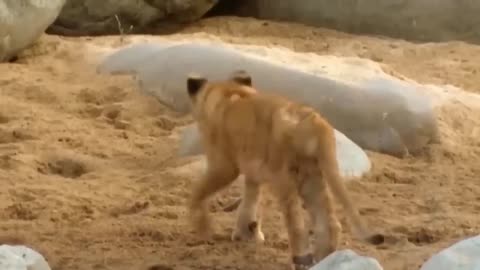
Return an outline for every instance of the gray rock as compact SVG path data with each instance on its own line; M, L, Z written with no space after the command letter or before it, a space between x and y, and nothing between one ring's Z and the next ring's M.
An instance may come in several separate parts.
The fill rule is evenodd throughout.
M413 1L407 0L350 0L342 1L320 0L244 0L241 7L236 9L237 14L264 19L298 22L314 26L329 27L349 32L386 35L399 38L426 41L444 41L460 39L469 41L480 42L480 16L480 1L438 0L417 0Z
M53 23L59 14L61 9L66 0L2 0L0 3L0 62L7 61L16 56L19 52L28 47L38 39L42 35L49 25Z
M52 270L48 264L43 256L34 250L25 246L17 245L13 246L9 245L0 245L0 269L3 270Z
M432 257L424 263L420 270L480 270L480 235L460 241L450 247L445 249Z
M369 257L361 256L349 249L337 251L331 254L314 266L309 269L312 270L383 270L382 266L378 262L376 259Z
M335 128L364 149L385 153L401 157L408 153L415 154L429 143L439 141L438 129L431 100L417 92L417 86L394 78L375 73L374 77L357 82L340 81L332 78L327 74L312 74L297 70L285 65L276 64L226 47L203 44L187 44L176 45L160 45L158 50L144 44L137 44L120 50L107 57L98 67L98 72L114 73L131 72L135 73L141 90L155 97L162 103L177 111L187 113L190 109L190 103L185 88L185 80L188 72L199 72L212 80L225 79L233 70L244 69L252 75L254 86L261 91L274 92L311 106L319 111ZM131 55L140 55L143 60L131 58ZM349 75L343 77L348 80Z
M53 25L49 28L48 33L74 36L81 35L99 35L127 33L139 33L148 32L146 29L162 31L175 31L183 24L196 20L203 16L206 12L216 4L218 0L104 0L100 1L94 0L67 0L67 2L58 18Z

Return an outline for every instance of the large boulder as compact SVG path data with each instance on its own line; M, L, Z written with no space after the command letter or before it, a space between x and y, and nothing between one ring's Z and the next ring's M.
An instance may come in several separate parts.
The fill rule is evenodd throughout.
M398 156L403 156L408 153L414 154L420 151L429 143L439 141L437 124L431 100L420 92L417 85L402 81L379 71L372 72L369 78L355 81L348 81L355 77L367 76L359 73L341 76L343 81L333 78L328 74L314 74L295 69L290 66L282 65L221 45L187 43L172 46L149 44L138 44L122 49L106 58L99 66L99 71L111 73L136 73L140 89L156 97L159 101L177 111L187 113L190 109L190 103L185 88L185 80L188 72L200 72L212 80L224 79L236 69L244 69L252 75L254 86L261 91L274 92L311 106L319 111L335 128L361 147L370 150ZM365 72L358 68L356 72Z
M63 5L65 4L65 0L2 0L0 3L0 62L8 61L15 57L19 52L28 47L42 35L49 25L53 23L59 14Z
M349 32L386 35L400 38L427 41L445 41L457 39L480 42L480 31L478 27L480 23L480 1L438 0L365 0L361 1L357 0L338 1L326 0L243 0L240 10L234 11L243 15L266 19L289 21L297 22L315 26L330 27Z
M127 33L162 32L174 31L185 23L191 22L200 18L210 9L216 4L218 0L107 0L67 0L67 2L58 18L52 26L48 29L48 33L74 36L79 35L106 35Z

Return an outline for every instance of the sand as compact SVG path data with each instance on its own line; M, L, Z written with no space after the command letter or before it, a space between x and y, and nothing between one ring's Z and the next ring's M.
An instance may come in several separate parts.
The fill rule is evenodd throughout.
M54 270L65 269L144 269L157 263L157 269L287 269L288 251L286 232L274 202L269 199L264 203L271 211L265 214L264 230L267 240L264 246L228 241L235 215L220 210L241 192L238 184L218 195L212 202L212 214L217 222L215 241L212 245L196 245L186 220L185 202L189 194L189 187L201 171L197 157L180 160L173 158L181 127L192 121L189 117L180 117L138 91L131 77L96 75L87 48L94 46L119 46L128 42L131 37L66 38L44 35L36 46L24 53L18 62L0 65L0 215L0 239L6 243L17 240L38 250L46 256ZM387 236L387 242L379 247L365 245L352 238L343 215L344 232L341 247L354 249L358 253L375 257L388 270L418 269L423 262L435 253L459 240L480 233L480 104L458 101L441 107L439 117L443 143L432 148L421 156L401 159L368 151L373 164L373 171L360 181L347 183L353 198L372 227L381 229ZM365 57L381 63L390 73L425 83L452 84L472 93L480 93L480 47L460 42L433 44L414 44L400 40L352 35L290 24L265 22L251 19L217 18L203 21L168 38L175 39L219 39L227 42L269 46L282 46L300 52Z

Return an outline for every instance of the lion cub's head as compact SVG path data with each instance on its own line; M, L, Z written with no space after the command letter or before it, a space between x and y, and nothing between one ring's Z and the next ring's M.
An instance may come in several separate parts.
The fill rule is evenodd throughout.
M252 86L252 78L245 70L237 70L230 75L230 77L222 81L210 81L202 75L196 74L190 74L187 79L187 91L191 101L193 109L193 113L195 114L201 111L209 113L213 113L220 105L227 104L226 101L233 101L250 96L256 93L256 91Z

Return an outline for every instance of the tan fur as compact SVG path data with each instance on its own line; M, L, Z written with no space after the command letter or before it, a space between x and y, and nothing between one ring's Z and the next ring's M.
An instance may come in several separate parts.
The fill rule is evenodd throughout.
M226 81L209 82L203 77L189 77L188 82L189 94L192 100L193 114L199 128L208 163L206 172L194 188L189 206L193 223L197 231L204 237L209 237L211 232L210 223L207 213L207 199L213 194L232 183L240 173L245 175L244 193L237 212L237 220L232 239L255 239L262 242L264 238L261 228L261 217L257 210L260 197L260 189L266 184L278 200L288 233L293 265L297 269L308 268L313 262L308 243L308 235L302 214L302 202L310 216L314 230L315 241L313 254L316 260L320 260L335 250L338 245L341 227L335 213L330 191L339 199L352 223L354 233L362 239L371 243L381 241L380 236L371 234L367 229L348 195L340 176L336 156L334 131L330 124L311 108L291 101L282 97L258 93L251 85L251 79L246 72L239 71Z

